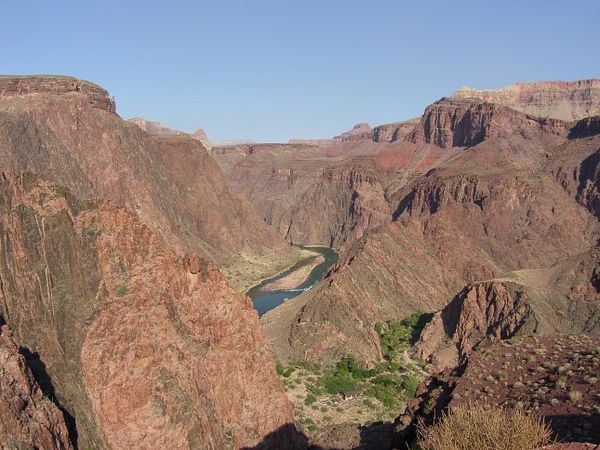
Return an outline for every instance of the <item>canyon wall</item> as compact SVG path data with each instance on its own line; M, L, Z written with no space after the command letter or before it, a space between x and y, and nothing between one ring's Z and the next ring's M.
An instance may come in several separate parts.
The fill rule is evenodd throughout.
M271 144L230 147L213 149L213 155L221 166L234 190L247 198L265 222L273 227L289 242L300 244L316 244L339 247L349 240L359 239L367 230L389 221L391 212L386 200L382 184L375 171L350 164L345 164L337 157L326 158L327 149L312 145L290 144Z
M130 448L134 447L219 448L257 444L264 436L293 421L293 411L275 372L274 361L266 347L256 312L248 299L231 288L222 274L205 260L190 254L184 257L167 249L160 238L128 211L104 200L80 201L63 189L29 174L18 176L4 174L0 183L0 277L3 286L0 302L3 317L27 352L34 375L47 381L45 387L72 419L79 447Z
M172 247L182 251L191 250L214 262L246 270L246 279L257 280L288 264L294 257L294 252L277 233L265 224L247 204L230 190L218 166L199 142L188 136L153 136L122 120L116 114L91 104L87 89L74 90L64 94L55 94L53 89L44 91L48 84L63 86L65 79L58 77L54 83L34 76L28 83L29 90L9 96L0 96L0 163L4 169L17 173L25 170L33 172L67 187L78 197L103 196L135 212ZM87 86L86 82L68 80L71 84ZM249 255L245 261L239 254ZM7 84L11 78L2 78ZM17 78L18 85L24 82Z
M582 282L566 282L579 271L581 255L592 255L600 232L597 217L597 165L598 135L575 137L582 124L549 119L540 119L500 106L482 104L478 107L443 101L426 111L448 111L441 115L451 119L461 112L460 127L443 125L429 136L441 137L420 144L425 148L436 145L455 156L438 162L437 166L394 191L387 190L388 199L397 201L394 222L369 232L344 255L323 284L299 300L302 305L285 331L277 330L278 337L285 336L288 356L316 361L331 361L350 352L369 365L380 358L378 337L374 330L375 324L400 319L416 311L434 311L442 308L464 289L465 285L494 279L523 285L531 308L540 317L555 318L560 330L584 331L594 334L599 332L598 321L588 319L598 316L597 283L584 280L597 278L596 269L584 273ZM267 315L262 321L270 339L273 328ZM472 136L474 146L464 149L465 136ZM558 331L550 326L538 328L543 331ZM557 311L569 310L562 319ZM569 308L582 313L574 316ZM581 325L587 319L590 326Z

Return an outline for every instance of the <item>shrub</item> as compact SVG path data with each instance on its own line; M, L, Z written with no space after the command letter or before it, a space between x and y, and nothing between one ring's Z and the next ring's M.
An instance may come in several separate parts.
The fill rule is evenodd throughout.
M416 389L420 382L419 378L412 376L407 376L403 378L401 385L404 390L404 395L405 399L409 399L414 398Z
M425 427L421 422L418 428L418 444L424 450L477 450L481 449L498 450L510 449L515 450L526 450L543 446L550 442L551 431L544 421L539 417L527 414L520 410L508 411L498 407L488 408L478 405L458 406L444 414L439 422L429 427Z
M284 372L284 368L282 364L278 359L276 362L276 371L279 376L282 376Z
M315 395L311 393L307 394L307 395L304 400L304 404L306 405L310 405L314 403L317 399Z
M116 296L121 297L122 297L128 293L128 287L125 285L119 285L115 290L115 292Z
M339 373L335 373L324 378L323 383L327 392L332 395L352 390L355 388L355 382L350 374Z
M507 371L501 370L497 372L496 377L497 379L501 381L505 381L508 377Z
M432 319L432 314L422 313L418 312L400 321L391 321L387 323L388 327L385 331L381 325L376 323L375 330L379 335L383 355L387 360L392 361L396 356L397 352L416 342L425 326Z
M294 372L296 368L292 366L293 367L289 367L282 373L283 377L288 378Z

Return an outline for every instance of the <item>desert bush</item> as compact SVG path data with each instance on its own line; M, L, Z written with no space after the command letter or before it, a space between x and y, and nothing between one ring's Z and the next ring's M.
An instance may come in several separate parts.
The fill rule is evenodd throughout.
M115 290L115 295L119 297L121 297L125 296L128 292L128 287L125 285L119 285Z
M315 395L311 393L309 393L304 400L304 404L306 405L310 405L316 402L317 399Z
M478 450L482 449L497 450L527 450L540 447L550 442L551 431L541 417L529 415L521 410L506 410L499 407L487 407L479 405L469 405L456 407L445 413L437 423L429 427L420 424L418 431L419 436L418 443L423 450Z

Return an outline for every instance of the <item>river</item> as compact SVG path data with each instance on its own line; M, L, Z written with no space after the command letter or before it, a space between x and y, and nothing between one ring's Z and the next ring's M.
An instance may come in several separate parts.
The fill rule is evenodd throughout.
M247 291L246 295L248 295L253 302L254 307L258 312L259 316L261 316L270 310L283 303L284 299L291 299L311 288L322 279L329 269L338 259L338 253L328 247L316 246L305 247L300 245L299 248L304 248L319 253L324 257L324 261L314 267L306 279L299 285L292 289L278 290L271 290L263 288L271 283L287 276L291 273L310 263L313 258L303 259L290 268L264 281Z

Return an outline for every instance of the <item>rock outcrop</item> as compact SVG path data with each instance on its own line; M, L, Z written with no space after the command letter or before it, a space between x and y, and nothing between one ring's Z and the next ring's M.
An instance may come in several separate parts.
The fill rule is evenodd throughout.
M19 347L15 342L9 328L0 317L0 370L0 447L5 448L33 448L66 450L72 448L63 414L55 404L48 398L44 394L33 376Z
M2 284L0 306L2 315L15 334L15 338L32 355L34 375L44 375L57 400L74 420L79 448L102 446L110 448L218 448L254 445L294 419L292 408L276 375L274 361L265 344L258 317L247 297L230 288L224 276L209 262L190 253L185 257L166 248L161 238L128 211L104 200L80 201L65 190L27 173L17 177L5 173L0 181L0 277Z
M460 369L452 371L448 370L427 378L417 389L415 398L409 402L404 413L397 418L393 448L405 448L415 437L417 424L428 426L439 418L450 407L475 403L509 409L517 408L543 417L548 424L556 441L573 443L563 448L591 448L586 443L600 443L600 416L596 399L600 393L595 372L599 357L598 348L599 339L584 335L554 335L517 337L483 346L473 352Z
M540 117L552 118L570 121L600 114L600 79L588 79L570 82L560 81L544 81L529 83L517 83L498 89L475 89L464 87L453 94L451 98L460 99L475 99L489 103L493 103L509 107L522 112Z
M373 130L372 137L375 142L392 142L404 140L414 129L420 121L420 117L415 119L376 126Z
M417 353L422 359L432 363L434 370L438 371L459 366L465 362L468 354L483 342L510 338L517 332L538 332L535 316L523 290L517 285L509 283L481 282L467 287L440 312L436 313L423 331L416 347Z
M40 75L38 76L0 76L0 98L28 95L42 94L45 95L49 94L61 96L71 96L75 94L79 97L83 97L88 105L92 107L101 109L111 113L116 113L116 104L114 99L110 97L107 91L96 85L90 82L66 76L52 76Z
M569 129L568 123L555 119L526 116L509 108L491 103L471 102L467 100L443 99L426 108L419 125L407 136L407 140L419 144L431 144L443 148L475 146L487 139L500 136L507 137L517 135L527 138L532 138L543 132L559 135L565 135Z

